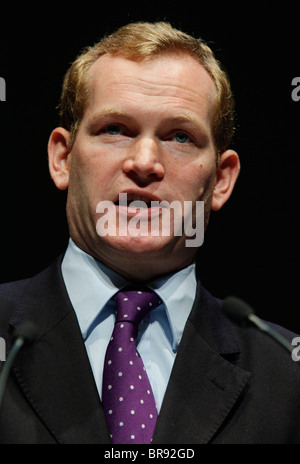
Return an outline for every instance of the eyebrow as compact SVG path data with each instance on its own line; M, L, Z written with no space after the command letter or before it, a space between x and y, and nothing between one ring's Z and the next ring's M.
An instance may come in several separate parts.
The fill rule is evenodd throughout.
M119 109L108 106L109 107L105 107L97 113L93 114L88 124L90 128L96 124L106 119L115 119L113 118L122 119L126 119L133 122L136 122L136 117L132 116L129 112ZM204 135L208 135L207 129L196 116L185 113L180 113L170 114L165 117L164 122L169 122L182 124L186 124L191 126Z
M106 119L113 118L120 118L132 120L134 119L128 112L110 107L105 107L100 111L92 115L88 124L90 127L97 123Z
M186 124L188 124L203 132L204 132L206 131L205 127L197 117L184 113L180 113L172 115L166 119L175 122Z

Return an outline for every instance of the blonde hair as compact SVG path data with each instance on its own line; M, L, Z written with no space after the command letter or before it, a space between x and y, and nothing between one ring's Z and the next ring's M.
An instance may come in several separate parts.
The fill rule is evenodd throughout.
M162 53L179 52L188 53L204 67L211 77L216 87L216 97L212 123L212 130L216 149L218 156L228 148L234 131L234 102L228 77L210 48L206 43L172 27L169 23L163 22L150 23L146 22L137 22L122 27L93 46L85 48L70 67L65 76L60 103L60 109L61 125L71 132L70 144L73 144L88 101L88 72L93 63L104 54L119 55L135 61L148 60Z

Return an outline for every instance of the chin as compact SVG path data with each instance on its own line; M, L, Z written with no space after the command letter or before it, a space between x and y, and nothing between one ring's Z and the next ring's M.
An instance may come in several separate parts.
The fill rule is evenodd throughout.
M195 249L185 247L183 242L177 237L111 237L99 237L96 246L94 245L92 255L112 269L124 276L132 280L143 281L148 281L160 275L168 274L184 267L192 262L194 258Z
M162 237L140 236L129 236L125 237L102 237L103 240L110 248L123 253L136 255L159 252L171 248L171 242L170 237Z

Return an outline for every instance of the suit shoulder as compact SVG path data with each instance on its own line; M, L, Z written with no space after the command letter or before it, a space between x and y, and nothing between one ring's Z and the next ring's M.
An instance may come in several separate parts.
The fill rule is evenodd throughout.
M300 372L300 367L299 363L293 361L291 354L273 338L260 330L252 324L239 324L228 317L223 310L223 300L215 297L202 287L201 291L202 297L200 304L203 313L201 317L198 312L197 318L199 331L203 333L205 338L213 348L217 348L219 352L228 353L233 353L234 348L235 353L239 353L234 362L240 367L252 373L259 372L271 378L277 373L281 373L282 378L288 375L299 380ZM271 328L292 344L293 339L300 336L294 332L282 326L269 321L263 321ZM205 324L209 324L209 330L203 331Z
M62 260L62 256L57 257L50 265L35 275L27 278L9 282L3 283L0 284L0 299L13 299L17 297L19 293L25 291L30 287L40 283L43 279L48 278L49 274L50 274L54 271L59 269Z
M51 288L51 280L53 281L59 275L62 256L60 256L48 267L34 276L24 279L0 284L0 322L6 321L10 316L17 306L30 299L34 300L39 295L50 286Z

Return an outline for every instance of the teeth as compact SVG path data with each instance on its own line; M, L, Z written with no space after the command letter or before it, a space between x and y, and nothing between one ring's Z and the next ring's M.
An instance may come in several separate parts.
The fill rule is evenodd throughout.
M133 201L142 201L146 203L150 203L150 201L148 197L144 196L132 195L128 195L127 198L127 202L129 202L129 203Z
M136 195L132 194L128 194L127 197L127 206L131 203L137 202L141 201L147 204L147 207L149 207L151 202L152 201L148 198L150 197ZM118 200L114 203L118 205L119 205L120 201ZM140 206L138 203L136 206ZM134 204L131 206L135 206Z

